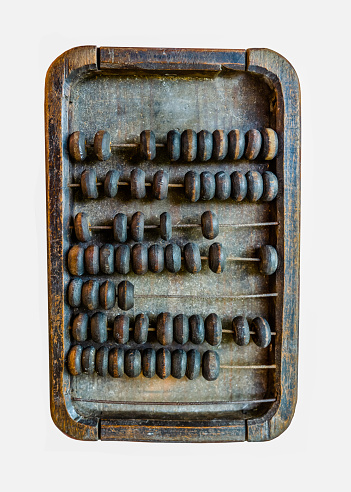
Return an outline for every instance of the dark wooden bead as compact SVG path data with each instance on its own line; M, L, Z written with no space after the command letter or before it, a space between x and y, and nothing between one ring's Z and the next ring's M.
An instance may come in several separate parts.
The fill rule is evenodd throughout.
M167 241L172 237L172 220L171 216L169 212L165 212L160 215L160 234L161 238Z
M213 150L213 136L210 131L204 130L202 130L198 133L197 138L197 148L198 148L197 152L197 156L200 160L204 162L209 160L211 158Z
M76 278L72 280L71 280L68 287L68 295L67 293L68 301L69 305L73 307L79 307L81 303L83 282L80 278Z
M130 176L131 198L136 199L142 199L146 196L145 177L145 173L142 169L138 168L134 168L136 169L133 169Z
M95 372L95 367L96 351L95 347L91 346L84 348L82 352L81 362L82 366L82 372L91 375Z
M219 274L223 272L225 268L226 264L226 256L225 251L221 243L212 243L209 249L208 259L209 267L213 272Z
M205 238L211 240L217 237L219 233L219 227L218 218L216 214L216 213L210 211L206 211L202 214L201 219L202 233Z
M128 343L129 339L129 323L130 321L128 316L121 314L122 315L117 315L114 320L113 335L114 339L116 340L118 344L124 344Z
M226 156L228 152L228 138L226 132L223 131L225 130L215 130L213 133L213 148L212 157L213 159L218 161L223 160Z
M263 348L268 347L271 342L271 330L268 321L262 317L256 317L251 324L251 330L256 333L252 336L254 342L258 347Z
M89 241L91 237L90 224L87 214L83 212L76 214L74 221L74 229L76 237L78 241L85 242Z
M81 189L82 193L85 198L95 199L98 197L97 178L97 177L95 169L88 169L84 171L83 172L81 176Z
M132 264L133 270L137 275L141 275L145 274L148 270L148 250L146 245L141 243L140 243L133 245L132 252Z
M175 130L172 130L167 133L167 150L169 157L170 161L175 162L173 161L177 161L180 157L181 151L181 135L179 131Z
M201 271L201 257L199 248L197 244L195 243L187 243L184 247L184 254L185 266L188 272L195 274Z
M261 132L261 134L263 138L263 142L262 157L266 160L271 160L275 158L277 154L278 150L278 137L276 133L273 129L269 128L264 128Z
M208 350L203 354L202 365L202 373L204 378L209 381L214 381L219 377L220 367L220 357L216 351Z
M149 247L148 252L148 261L149 269L153 272L158 273L163 271L164 267L164 250L162 246L158 244L154 244Z
M96 275L99 271L99 247L96 245L89 245L85 250L84 257L85 271L90 275Z
M99 302L99 284L97 281L93 280L88 280L90 281L85 282L82 287L82 302L85 307L90 310L94 310L94 309L98 308Z
M261 201L269 202L276 198L278 191L278 180L275 174L269 171L265 171L262 175L263 183L263 193L261 197Z
M100 294L100 303L103 309L108 310L113 308L115 304L116 300L116 288L114 282L107 280L100 287L99 296Z
M147 314L141 313L136 316L135 320L134 331L134 341L138 344L143 344L147 342L148 336L149 322L149 318Z
M268 245L265 245L259 248L258 255L260 259L260 272L264 275L271 275L276 272L278 265L278 257L276 249L272 246Z
M235 201L240 202L246 197L247 193L247 182L246 177L242 172L238 171L234 171L231 175L231 195L232 197Z
M262 176L259 172L255 171L249 171L246 173L247 187L247 197L249 201L254 202L258 201L261 197L263 193L263 181Z
M142 361L143 373L144 377L151 378L155 375L156 371L156 354L155 350L151 348L146 348L148 349L143 350L142 357Z
M187 356L186 352L182 349L177 349L172 353L171 358L171 373L174 378L179 379L180 379L185 376L187 364Z
M229 198L231 193L231 180L230 176L227 172L221 171L217 173L216 173L215 177L216 187L216 193L215 191L216 197L220 200L225 200Z
M164 379L168 378L170 376L171 372L171 353L168 349L162 348L158 350L157 349L156 358L156 372L159 378Z
M121 309L126 311L131 309L134 305L134 285L128 281L123 281L119 283L118 288L118 305Z
M68 259L67 261L68 265L68 269L71 274L75 276L81 276L84 272L84 248L79 245L75 245L70 248L70 249L68 253Z
M68 146L70 155L72 159L78 162L84 161L87 155L86 148L86 139L84 133L80 131L76 131L69 136Z
M126 375L131 378L134 378L139 376L141 372L141 354L139 350L133 349L131 349L126 351L124 361L124 370Z
M124 372L124 350L120 348L115 347L109 352L108 359L108 371L111 376L115 378L119 378L123 376Z
M99 130L95 135L94 140L94 152L99 161L103 161L108 160L111 155L111 138L109 132L103 130Z
M106 377L106 376L108 372L108 361L109 351L107 347L103 346L98 349L96 353L95 364L96 371L99 376Z
M238 316L234 318L232 322L232 326L234 334L234 340L237 345L242 346L248 345L250 341L250 332L249 325L246 318L242 316Z
M120 173L116 170L111 170L109 171L108 171L105 177L104 184L104 192L106 197L114 198L117 194L118 190L118 183L120 175Z
M187 316L183 314L179 314L173 318L173 328L174 340L178 343L182 345L186 344L188 342L189 338L189 321Z
M88 322L89 318L87 314L85 313L78 313L80 314L76 315L73 321L72 328L72 336L76 341L80 342L85 341L87 340L88 328Z
M201 358L200 354L197 350L193 349L192 349L187 352L187 362L186 375L188 379L193 380L197 378L199 376L200 372L201 362Z
M82 372L81 358L82 356L82 346L78 345L74 345L69 351L67 359L67 363L68 369L71 375L75 376L81 374Z
M117 272L121 274L128 274L130 270L130 250L129 246L125 245L121 245L116 249L115 258L115 267Z
M172 344L173 340L173 322L171 314L167 312L159 314L157 318L156 327L156 334L158 342L162 345L168 345Z
M181 149L182 159L187 162L191 162L195 160L197 153L197 135L195 131L190 129L188 129L182 132L181 139Z
M245 135L245 142L246 146L245 155L246 159L251 160L252 160L256 159L260 151L262 143L262 138L261 134L258 130L254 129L250 129Z
M180 247L176 244L168 244L165 249L165 264L168 271L172 273L177 273L181 268L181 251Z
M205 338L205 333L204 322L203 318L199 315L192 315L189 319L190 339L192 343L197 344L201 344L204 342Z
M127 217L124 213L119 213L115 215L113 223L113 234L115 241L119 242L120 243L124 243L127 239Z
M149 160L153 160L156 156L156 141L154 132L151 130L145 130L141 132L140 137L140 147L141 155L144 159Z
M93 341L98 343L102 343L106 342L108 337L107 328L107 317L104 313L98 312L91 317L90 323L91 335Z
M192 202L196 202L199 200L200 196L200 176L198 172L194 171L189 171L185 174L184 179L184 190L185 196L188 200Z
M214 198L216 189L215 179L214 175L210 172L209 171L205 171L200 174L200 198L203 200L210 200Z
M100 261L100 266L101 272L105 274L109 274L109 275L114 273L114 247L110 244L104 244L100 249L99 257Z
M144 215L142 212L138 211L138 212L134 213L131 220L130 229L130 234L132 239L137 242L142 242L144 239Z
M219 345L222 340L222 325L221 320L217 314L211 313L206 317L205 322L205 334L206 340L210 345L215 346Z
M237 160L241 159L244 153L245 147L245 136L240 130L236 129L229 132L228 137L228 157L233 160Z
M155 198L159 200L162 200L168 197L168 193L169 175L167 171L162 170L158 170L155 174L153 178L153 193Z

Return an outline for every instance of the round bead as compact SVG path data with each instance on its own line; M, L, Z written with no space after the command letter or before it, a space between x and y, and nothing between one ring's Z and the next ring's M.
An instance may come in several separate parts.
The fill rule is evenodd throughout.
M168 193L169 175L167 171L162 170L158 170L155 174L153 178L153 193L155 198L159 200L162 200L168 197Z
M107 375L108 371L108 358L109 352L108 348L103 346L98 349L96 353L95 365L96 371L97 372L99 376L105 377Z
M241 159L244 153L245 147L245 139L244 135L240 130L236 129L231 131L230 131L228 135L228 157L233 160L236 160Z
M251 329L256 333L252 337L254 342L258 347L263 348L268 347L271 342L271 330L269 324L265 318L261 317L256 317L251 324Z
M162 345L168 345L172 344L173 340L173 323L171 314L167 312L163 313L160 313L157 318L156 327L156 334L158 342Z
M200 196L200 176L198 172L194 171L189 171L185 174L184 179L184 190L185 196L188 200L192 202L196 202L199 200Z
M119 283L118 288L118 305L121 309L126 311L131 309L134 305L134 285L128 281L123 281Z
M145 274L148 270L148 250L146 245L141 243L140 243L133 245L132 252L132 264L133 270L137 275L141 275Z
M167 133L167 150L169 157L170 161L175 162L173 161L177 161L180 157L181 151L181 135L179 131L175 130L172 130Z
M156 356L156 372L159 378L164 379L168 378L170 376L171 372L171 353L168 349L162 348L157 351Z
M246 177L243 173L238 171L234 171L231 175L231 196L235 201L240 202L246 197L247 193L247 182Z
M82 212L76 215L74 221L74 228L76 237L78 241L85 242L89 241L91 238L90 223L88 219L88 215L86 213Z
M124 368L125 374L129 377L134 378L139 376L141 372L141 355L140 351L135 349L130 349L132 350L128 350L125 354L124 363Z
M227 134L223 131L225 130L215 130L213 133L213 149L212 158L218 161L219 161L223 160L226 156L228 151L228 141Z
M134 341L138 344L142 344L146 343L148 338L149 318L147 314L141 313L136 316L135 320L134 331Z
M127 217L124 213L119 213L115 215L113 222L113 234L115 241L116 241L120 243L124 243L127 239Z
M262 138L261 134L258 130L254 129L250 129L245 135L245 140L246 146L245 155L246 159L251 160L252 160L256 159L260 151L262 143Z
M178 343L182 345L186 344L188 342L189 338L189 321L187 316L183 314L179 314L173 318L173 328L174 340Z
M199 376L200 372L201 362L201 358L200 354L197 350L193 349L192 349L187 352L187 362L186 375L188 379L193 380L197 378Z
M278 180L275 174L269 171L265 171L262 175L263 183L263 193L261 197L262 201L269 202L273 200L277 195L278 191Z
M82 372L92 375L95 371L95 367L96 349L92 346L90 346L83 349L81 360L82 368Z
M79 245L75 245L70 248L70 249L68 253L68 259L67 261L68 265L68 269L71 274L75 276L81 276L84 272L84 248Z
M169 212L165 212L160 215L160 234L161 238L167 241L172 237L172 220L171 216Z
M193 130L189 129L182 132L181 138L181 149L182 159L187 162L191 162L195 160L197 153L197 133Z
M217 215L213 212L209 211L206 211L202 214L201 219L202 233L205 238L211 240L217 237L219 233L219 226L218 219Z
M72 159L78 162L84 161L87 155L86 146L86 139L84 133L80 131L76 131L69 136L68 146L70 155Z
M210 172L209 171L205 171L200 174L200 198L203 200L210 200L214 198L216 189L215 179L214 175Z
M262 176L259 172L255 171L250 171L246 173L247 187L247 197L249 201L254 202L258 201L261 197L263 193L263 181Z
M259 248L260 268L260 272L264 275L271 275L276 272L278 265L278 257L276 249L272 246L268 245L265 245Z
M182 349L177 349L172 353L171 358L171 373L174 378L179 379L180 379L185 376L187 364L187 357L186 352Z
M81 303L83 282L80 278L76 278L72 280L71 280L68 287L68 295L67 293L68 301L69 305L73 307L79 307Z
M155 375L156 371L156 354L155 350L151 348L146 348L148 349L143 350L142 357L142 361L143 373L144 377L151 378Z
M154 132L150 130L145 130L141 132L140 137L140 147L141 155L144 159L149 160L153 160L156 156L156 141Z
M89 316L85 313L80 313L74 318L72 326L72 336L76 341L80 342L85 341L87 340L88 326L88 322Z
M116 249L115 258L115 267L117 272L121 274L128 274L130 270L130 250L129 246L125 245L121 245Z
M138 211L138 212L134 213L131 220L130 229L130 234L132 239L137 242L142 242L144 238L144 215L142 212Z
M215 177L216 189L216 197L220 200L225 200L229 198L231 193L231 181L230 177L228 173L223 171L219 171L221 172L216 173Z
M197 273L202 270L201 269L201 257L199 248L197 244L195 243L187 243L184 247L184 254L185 266L188 272L193 273Z
M115 340L116 340L118 344L126 344L129 340L129 317L121 314L115 317L113 331L113 336Z
M110 135L107 131L101 130L100 130L95 134L94 141L94 152L99 161L103 161L107 160L111 155L111 139Z
M250 341L250 332L249 325L246 318L242 316L238 316L234 318L232 322L232 326L234 334L234 340L237 345L242 346L248 345Z
M96 275L99 271L99 247L96 245L89 245L85 250L84 257L85 271L90 275Z
M213 150L213 136L210 131L204 130L202 130L198 133L197 138L197 144L198 150L197 155L199 159L200 160L204 162L209 160L211 158Z
M202 365L203 365L202 369L202 373L204 378L209 381L214 381L219 377L220 367L220 359L218 354L216 351L208 350L203 354Z
M83 172L81 176L81 190L84 197L87 198L94 199L98 197L97 180L96 172L95 169L88 169L84 171Z
M205 331L203 318L199 315L193 315L189 317L190 338L191 342L195 344L201 344L204 342L205 338Z
M208 257L209 267L214 273L219 274L223 272L225 268L226 264L226 256L225 251L221 243L214 243L210 245Z
M158 244L154 244L149 247L148 252L148 261L149 269L153 272L158 273L163 271L164 267L164 251L163 247Z
M98 312L92 316L90 321L91 337L93 341L98 343L102 343L106 342L108 337L107 328L107 317L104 313Z
M107 280L100 287L99 296L100 294L100 303L103 309L108 310L113 308L115 304L116 300L116 290L114 282Z
M71 374L75 376L81 374L82 372L81 358L82 356L82 346L78 345L74 345L69 351L67 359L67 363L68 369L70 373Z
M109 275L114 273L114 247L110 244L104 244L100 249L99 257L100 261L100 268L102 273L107 274Z
M165 265L168 271L172 273L177 273L181 268L181 251L180 247L176 244L168 244L165 249Z
M206 340L210 345L215 346L220 345L222 338L222 325L221 320L217 314L211 313L206 317L205 322L205 334Z
M145 173L142 169L138 168L136 168L132 170L130 177L131 197L134 199L142 199L146 196L145 177Z
M114 198L117 194L118 190L118 183L120 175L120 173L116 170L111 170L109 171L108 171L105 177L104 184L104 192L106 197Z
M89 280L83 284L82 291L82 302L85 307L90 310L93 310L97 308L99 304L99 284L97 281L93 280Z
M263 138L263 142L262 157L266 160L271 160L275 158L277 154L278 150L278 137L276 133L273 129L269 128L264 128L261 132Z
M108 357L108 371L111 376L115 378L119 378L123 376L124 372L124 353L123 349L115 347L111 350L110 351Z

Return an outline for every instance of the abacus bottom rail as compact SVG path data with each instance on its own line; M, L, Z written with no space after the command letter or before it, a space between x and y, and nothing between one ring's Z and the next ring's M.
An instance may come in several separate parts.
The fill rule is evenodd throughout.
M99 403L117 405L133 405L138 406L142 405L177 406L191 406L214 405L229 404L236 405L241 404L245 405L263 403L272 403L277 401L276 398L256 399L248 400L226 401L209 401L201 402L197 401L195 402L166 402L132 401L118 401L114 400L92 399L88 399L76 397L72 397L71 400L74 401L86 403Z

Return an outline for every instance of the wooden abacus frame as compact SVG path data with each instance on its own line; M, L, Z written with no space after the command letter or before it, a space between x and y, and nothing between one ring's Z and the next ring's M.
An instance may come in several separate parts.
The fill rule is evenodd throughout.
M225 50L154 49L138 48L97 48L93 45L71 49L58 57L49 68L46 79L45 100L48 251L49 315L51 410L53 421L67 436L83 440L117 440L203 442L262 441L273 439L285 430L293 417L297 396L298 307L299 285L300 184L300 94L298 78L293 68L281 55L267 49ZM67 183L69 164L67 146L70 111L69 105L71 88L83 77L94 72L112 73L117 72L147 74L153 73L194 74L214 74L226 70L235 70L252 72L262 77L276 95L274 111L280 150L277 157L277 175L282 192L277 208L277 218L279 222L277 233L277 248L284 265L276 272L276 283L281 293L280 301L276 306L276 318L280 320L280 328L276 335L275 352L275 396L268 411L258 418L231 420L225 416L219 419L187 420L167 419L151 420L143 418L113 419L95 417L85 418L77 413L70 395L70 377L66 368L66 360L69 343L69 335L64 327L69 315L65 306L65 292L69 280L65 266L64 245L70 219L64 211L64 203L70 198Z

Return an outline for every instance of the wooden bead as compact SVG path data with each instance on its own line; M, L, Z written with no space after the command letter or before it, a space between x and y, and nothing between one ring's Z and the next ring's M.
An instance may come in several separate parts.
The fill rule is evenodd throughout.
M197 138L197 156L200 160L204 162L209 160L211 158L213 150L213 136L210 131L204 130L202 130L198 133Z
M145 173L142 169L138 168L134 168L136 169L133 169L130 176L131 198L136 199L142 199L146 196L145 177Z
M172 352L171 359L171 373L174 378L179 379L183 378L185 376L187 364L187 357L186 352L182 349L176 349L176 350Z
M130 321L128 316L121 314L122 315L117 315L114 320L113 335L114 338L118 344L124 344L128 343L129 339L129 321Z
M117 272L124 275L129 273L130 269L130 250L129 246L125 245L121 245L116 249L115 258L115 267Z
M104 180L104 192L106 197L114 198L117 194L118 190L118 183L120 175L120 173L116 170L111 170L107 172L107 173Z
M148 349L143 350L142 357L142 361L143 373L144 377L150 378L154 377L154 376L156 372L156 354L155 350L151 348L146 348Z
M90 310L93 310L97 308L99 304L99 284L97 281L93 280L88 280L90 281L85 282L82 287L82 302L85 307Z
M118 305L121 309L126 311L131 309L134 305L134 285L128 281L123 281L119 283L118 288Z
M148 261L149 269L153 272L158 273L163 271L164 267L164 251L163 247L158 244L154 244L149 247L148 252Z
M84 257L85 271L90 275L96 275L99 271L99 247L96 245L89 245L85 250Z
M157 318L156 327L156 334L158 342L162 345L168 345L172 344L173 340L173 323L171 314L167 312L159 314Z
M173 328L174 340L178 343L182 345L186 344L188 342L189 338L189 321L187 316L183 314L179 314L173 318Z
M225 268L226 264L226 256L225 251L221 243L212 243L209 249L208 259L209 267L214 273L219 274L223 272Z
M155 173L153 180L153 193L155 198L159 200L162 200L168 197L168 193L169 175L167 171L161 170L160 170Z
M114 247L110 244L104 244L100 249L99 255L101 272L109 275L114 273Z
M76 131L69 136L68 146L70 155L72 159L78 162L84 161L87 155L86 148L86 139L84 133L80 131Z
M200 196L200 176L198 172L194 171L189 171L185 174L184 179L184 190L185 196L188 200L192 202L196 202L199 200Z
M202 233L205 238L211 240L217 237L219 233L219 226L218 219L217 215L213 212L209 211L206 211L202 214L201 219Z
M137 242L142 242L144 239L144 215L142 212L138 211L138 212L134 213L131 220L130 229L130 234L132 239Z
M81 374L82 372L81 358L82 356L82 346L78 345L74 345L69 351L67 359L67 363L68 369L71 375L75 376Z
M211 313L206 317L205 322L205 334L206 340L210 345L215 346L219 345L222 340L222 325L221 320L217 314Z
M172 162L176 161L180 158L181 150L181 135L179 131L175 130L172 130L167 133L167 150L169 158Z
M82 242L86 242L90 240L91 238L90 223L87 214L83 212L76 214L74 221L74 229L77 240Z
M188 379L193 380L197 378L199 376L200 372L201 362L201 358L200 354L197 350L193 349L192 349L187 352L187 360L186 375Z
M154 132L150 130L145 130L141 132L140 137L140 147L141 155L144 159L149 160L153 160L156 156L156 141Z
M142 344L146 343L148 338L149 318L147 314L141 313L136 316L135 320L134 331L134 341L138 344Z
M137 275L141 275L145 274L148 270L148 250L146 245L141 243L140 243L133 245L132 252L132 264L133 270Z
M116 300L116 288L114 282L107 280L100 287L99 295L100 297L100 302L101 306L104 310L108 310L113 308L115 304Z
M204 342L205 338L205 331L203 318L199 315L192 315L189 319L190 339L192 343L197 344L201 344Z
M111 376L115 378L119 378L123 376L124 372L124 353L123 349L115 347L111 350L110 351L108 357L108 371Z
M187 162L191 162L195 160L197 153L197 133L193 130L189 129L182 132L181 138L181 149L182 159Z
M159 378L164 379L168 378L170 376L171 372L171 353L168 349L162 348L157 351L156 356L156 372Z
M238 316L234 318L232 322L232 326L234 334L234 340L237 345L242 346L248 345L250 341L250 332L249 325L246 318L242 316Z
M201 271L201 257L199 248L197 244L195 243L187 243L184 247L184 254L185 266L188 272L195 274Z
M218 161L219 161L223 160L226 156L228 152L228 139L227 134L223 131L225 130L215 130L213 133L213 149L212 158Z
M263 348L268 347L271 342L271 330L269 324L265 318L261 317L256 317L251 324L251 330L256 333L252 336L254 342L258 347Z
M275 174L269 171L265 171L262 175L263 183L263 193L261 197L261 201L269 202L273 200L277 195L278 191L278 180Z
M229 198L231 193L231 179L228 173L223 171L219 171L221 172L216 173L215 177L216 189L216 197L220 200L225 200Z
M85 341L87 340L88 326L88 322L89 316L85 313L80 313L74 318L72 326L72 336L76 341L80 342Z
M262 157L266 160L271 160L275 158L277 154L278 150L278 137L276 133L273 129L269 128L264 128L261 132L261 134L263 138L263 142Z
M234 171L231 175L231 196L235 201L240 202L246 197L247 193L247 182L246 177L243 173L238 171Z
M220 359L218 354L216 351L208 350L203 354L202 365L202 373L204 378L209 381L214 381L219 377L220 367Z
M160 234L161 238L167 241L172 238L172 220L171 216L169 212L165 212L160 215Z
M95 347L91 346L84 348L82 352L81 362L82 366L82 372L91 375L95 372L95 367L96 351Z
M259 248L260 268L260 272L264 275L271 275L276 272L278 265L278 257L276 249L272 246L268 245L265 245Z
M107 328L107 317L104 313L98 312L92 316L90 321L91 337L94 342L98 343L102 343L106 342L108 337Z
M67 292L68 301L69 305L73 307L79 307L81 303L83 282L80 278L76 278L72 280L71 280L68 287L68 294Z
M113 234L115 241L116 241L120 243L124 243L127 239L127 217L124 213L119 213L115 215L113 222Z
M252 160L256 159L260 151L262 143L262 138L261 134L258 130L254 129L250 129L245 135L245 140L246 146L245 155L246 159L251 160Z
M84 248L79 245L75 245L70 248L70 249L68 253L68 259L67 261L68 265L68 269L71 274L75 276L81 276L84 272Z
M214 198L216 189L215 179L214 175L211 172L205 171L200 174L200 198L203 200L210 200Z
M236 129L229 132L228 137L228 157L233 160L237 160L241 159L244 153L245 147L245 136L240 130Z
M261 197L263 193L263 181L262 176L259 172L255 171L250 171L246 173L247 187L247 197L249 201L254 202L258 201Z
M96 353L95 364L96 371L99 376L106 377L106 376L108 372L108 359L109 351L107 347L103 346L98 349Z
M141 354L139 350L134 349L130 349L125 353L124 364L124 370L126 375L131 378L134 378L139 376L141 372Z
M111 155L111 138L109 132L103 130L99 130L95 135L94 140L94 152L99 161L103 161L107 160Z
M177 273L181 268L181 251L180 247L176 244L168 244L165 249L165 264L168 271L172 273Z
M85 198L95 199L98 197L97 178L96 172L95 169L90 169L83 171L83 172L81 176L81 189L82 193Z

